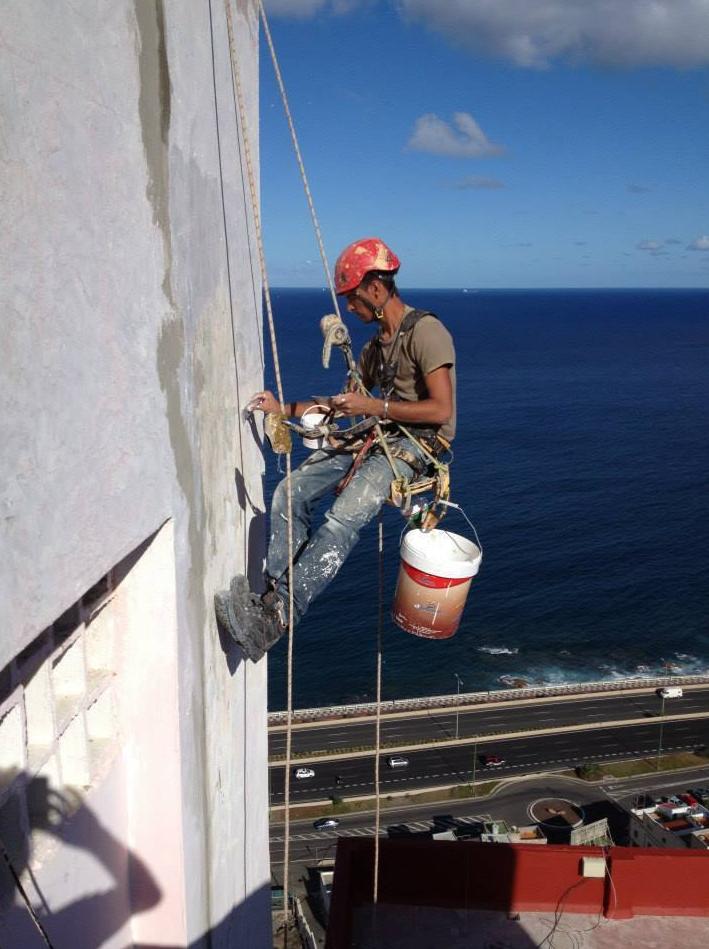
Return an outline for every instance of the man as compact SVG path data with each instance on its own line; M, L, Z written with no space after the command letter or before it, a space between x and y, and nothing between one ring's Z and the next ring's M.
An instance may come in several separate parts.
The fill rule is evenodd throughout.
M365 345L358 366L366 390L380 389L378 398L349 390L331 398L330 405L340 415L374 417L384 423L397 472L409 479L429 464L421 448L394 425L399 421L434 454L449 444L455 433L455 352L450 334L434 315L414 310L401 299L394 279L401 265L396 255L377 237L355 241L340 254L335 267L335 290L346 299L347 309L365 323L377 325L377 334ZM387 499L394 474L389 461L376 442L352 474L353 453L332 447L317 450L292 474L293 570L293 622L298 623L312 601L331 581L358 540L360 531L377 513ZM271 511L271 534L266 564L267 591L260 597L249 590L245 576L235 577L229 590L215 595L216 616L252 661L258 661L287 629L288 579L287 488L283 480L274 493ZM315 503L345 484L327 512L323 524L312 533L312 516ZM257 392L251 404L264 413L279 412L281 406L270 391ZM313 401L299 401L285 405L290 416L300 417Z

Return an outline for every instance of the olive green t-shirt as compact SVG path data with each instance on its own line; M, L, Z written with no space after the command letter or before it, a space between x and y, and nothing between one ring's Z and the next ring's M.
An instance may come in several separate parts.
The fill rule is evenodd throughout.
M427 314L419 319L412 328L392 338L388 343L381 346L384 362L393 361L396 365L396 373L394 381L394 397L406 401L418 401L429 397L424 376L443 366L449 366L452 387L453 403L451 419L439 427L439 433L451 442L454 437L456 426L456 394L455 351L451 335L442 323L433 315ZM379 384L380 370L378 365L380 348L375 342L376 336L364 346L358 363L364 384L369 389ZM407 306L404 318L413 308Z

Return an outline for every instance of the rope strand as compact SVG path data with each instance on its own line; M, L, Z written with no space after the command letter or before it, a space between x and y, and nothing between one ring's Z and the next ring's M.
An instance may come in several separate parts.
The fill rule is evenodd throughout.
M233 92L238 109L247 172L263 291L266 309L277 390L281 410L285 415L285 406L275 325L264 248L259 206L251 151L249 131L238 60L236 53L231 5L231 0L225 0L225 10L228 36ZM286 455L288 563L288 608L287 719L286 756L284 783L284 869L283 875L285 924L284 929L284 947L288 942L288 927L290 910L289 891L290 795L290 773L292 726L292 684L294 628L293 623L293 544L292 521L292 468L290 455Z
M32 921L46 945L50 949L54 949L53 945L36 912L28 895L23 886L20 878L2 841L0 841L0 852L13 879L15 885L27 909Z
M265 36L270 54L296 157L316 237L323 266L331 295L335 313L341 318L338 301L325 250L320 227L299 145L297 136L289 105L286 91L262 0L257 0Z
M378 620L377 643L376 684L375 762L375 832L373 886L373 901L375 908L378 901L380 814L380 753L381 719L382 665L382 648L384 617L384 577L383 512L380 508L378 519Z

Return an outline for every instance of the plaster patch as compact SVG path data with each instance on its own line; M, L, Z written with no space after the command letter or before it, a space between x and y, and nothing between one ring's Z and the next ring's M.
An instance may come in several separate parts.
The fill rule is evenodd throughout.
M165 40L163 0L135 0L135 14L139 37L139 69L140 91L138 107L148 175L146 195L153 209L153 221L160 229L163 241L164 265L163 292L174 307L171 284L172 256L169 217L169 185L168 140L171 112L171 88Z

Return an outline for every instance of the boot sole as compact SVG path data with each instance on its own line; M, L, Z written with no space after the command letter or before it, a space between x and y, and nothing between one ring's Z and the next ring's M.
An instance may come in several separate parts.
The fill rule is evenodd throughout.
M245 631L248 624L248 617L240 616L234 605L234 599L231 592L223 591L215 594L214 599L215 614L219 623L228 633L231 639L235 641L250 660L255 663L263 657L264 651L250 642ZM231 585L233 590L239 578L235 578Z

